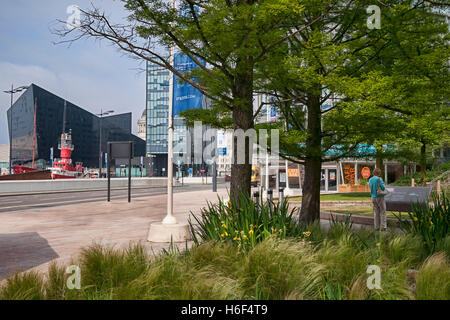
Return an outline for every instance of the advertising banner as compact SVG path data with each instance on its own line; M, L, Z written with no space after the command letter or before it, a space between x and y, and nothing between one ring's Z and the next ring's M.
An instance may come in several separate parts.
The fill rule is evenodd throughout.
M219 156L223 156L227 155L227 140L226 135L224 130L217 130L217 148L218 154Z
M288 177L299 177L299 170L297 169L288 169Z
M50 157L49 166L52 167L53 165L54 154L53 153L54 151L52 150L54 150L52 146L50 149Z
M270 121L276 121L278 120L278 116L276 107L272 106L271 105L270 114Z
M202 100L203 96L200 91L195 88L186 82L180 82L178 76L174 74L173 77L173 114L174 116L178 114L182 111L198 108L202 108ZM191 72L198 67L188 56L182 53L175 53L174 58L174 68L184 74ZM194 77L193 81L198 82Z

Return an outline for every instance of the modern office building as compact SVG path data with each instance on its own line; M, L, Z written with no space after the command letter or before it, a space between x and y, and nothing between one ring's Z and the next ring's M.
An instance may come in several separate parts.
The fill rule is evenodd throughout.
M146 88L147 92L146 97L147 126L146 133L146 152L151 162L151 172L148 174L155 176L164 176L167 171L168 134L168 114L169 92L169 72L157 65L147 62L147 67Z
M146 134L146 154L149 159L150 167L147 174L153 176L167 176L168 133L169 83L170 72L167 70L153 63L147 62L146 93L146 119L147 123ZM187 141L193 134L193 130L186 127L183 117L176 115L174 118L174 149L177 150L177 144L188 146L194 148ZM210 171L210 166L205 163L199 164L194 164L193 153L191 149L191 159L174 164L174 171L176 175L181 171L184 176L191 175L202 175L202 170L206 172ZM202 103L202 107L207 107L208 101L204 96ZM208 126L203 126L203 132L206 132ZM204 142L203 147L208 143ZM186 149L186 147L180 149Z
M58 144L64 125L67 133L70 129L72 133L72 141L75 147L72 156L72 162L82 162L84 167L93 168L98 168L99 162L100 125L102 129L101 139L102 143L101 148L103 156L106 151L108 141L134 141L134 153L136 157L145 155L145 141L131 134L132 113L125 113L101 118L77 106L32 83L27 90L22 94L7 112L8 120L8 126L11 126L12 138L12 165L29 165L34 159L35 167L42 168L48 165L51 155L51 148L53 148L53 158L59 158Z

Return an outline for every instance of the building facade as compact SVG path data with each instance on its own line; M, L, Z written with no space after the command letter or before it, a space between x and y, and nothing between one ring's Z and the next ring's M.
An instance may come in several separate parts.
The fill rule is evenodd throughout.
M4 175L9 173L9 144L0 144L0 175Z
M131 132L132 114L128 113L100 118L93 114L73 104L32 83L29 88L22 94L7 112L9 127L11 124L12 140L12 165L29 165L34 159L36 168L44 168L49 164L51 149L53 147L53 158L59 158L58 142L64 126L66 132L72 130L72 141L75 147L72 156L72 162L82 162L84 167L98 168L99 160L100 126L102 130L102 142L101 149L103 154L107 151L107 141L134 141L135 156L145 156L145 141L135 136Z
M150 169L146 174L150 176L167 176L168 148L169 84L170 72L167 70L153 63L147 62L146 91L146 155L149 159ZM192 147L190 142L193 134L193 130L186 127L183 117L176 115L173 120L174 128L174 150L184 150L186 153L186 147ZM195 164L193 150L190 151L191 158L179 157L184 159L174 164L174 173L185 176L192 175L202 175L202 170L206 173L210 171L210 165L205 163L199 164ZM205 108L208 103L204 97L202 104ZM206 133L207 127L203 126L202 130ZM203 149L206 143L203 143Z
M147 122L146 119L147 119L146 110L144 110L140 118L137 123L138 127L138 137L145 141L146 139Z

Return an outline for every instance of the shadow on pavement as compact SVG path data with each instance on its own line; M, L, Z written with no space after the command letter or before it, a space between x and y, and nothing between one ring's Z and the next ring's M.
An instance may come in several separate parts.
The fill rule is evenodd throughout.
M47 240L35 232L27 232L23 233L0 234L0 280L4 279L16 272L22 272L59 257L49 244Z

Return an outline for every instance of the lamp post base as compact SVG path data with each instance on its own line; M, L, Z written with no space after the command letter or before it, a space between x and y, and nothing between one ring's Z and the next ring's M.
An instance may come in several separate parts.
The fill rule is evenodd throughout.
M147 241L154 242L183 242L190 239L189 224L185 223L165 224L161 222L155 222L151 224L148 236Z

